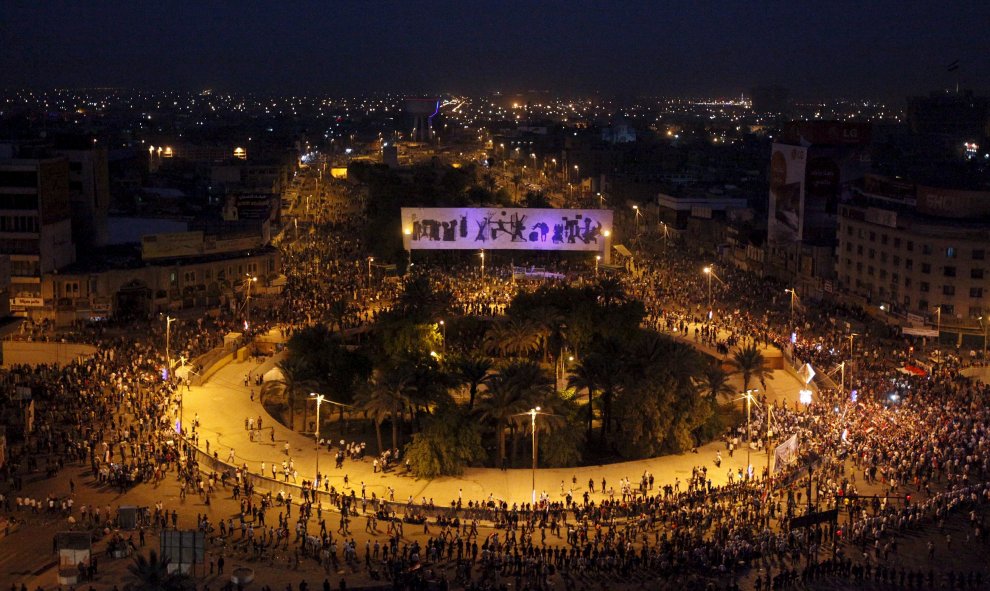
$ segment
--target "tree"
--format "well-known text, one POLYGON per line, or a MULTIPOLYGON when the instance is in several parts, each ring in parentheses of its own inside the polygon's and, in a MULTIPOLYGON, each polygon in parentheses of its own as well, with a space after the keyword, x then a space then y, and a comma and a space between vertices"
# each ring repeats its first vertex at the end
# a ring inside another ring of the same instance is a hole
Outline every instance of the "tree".
POLYGON ((734 390, 729 382, 730 374, 724 370, 720 362, 712 359, 712 362, 705 366, 701 374, 701 380, 699 387, 706 399, 713 405, 717 405, 719 396, 734 394, 734 390))
POLYGON ((356 406, 368 414, 375 424, 378 443, 380 452, 382 447, 380 427, 386 416, 390 418, 392 434, 392 449, 398 449, 398 426, 404 409, 407 405, 409 400, 409 384, 411 379, 409 375, 393 368, 385 371, 376 373, 366 387, 362 388, 356 401, 356 406))
POLYGON ((441 476, 456 476, 462 473, 465 466, 480 461, 484 456, 484 450, 481 444, 481 436, 475 423, 466 412, 452 404, 440 406, 434 415, 428 419, 423 430, 413 435, 412 440, 405 448, 405 456, 414 475, 420 478, 432 479, 441 476))
POLYGON ((510 319, 497 322, 489 329, 485 339, 487 349, 506 357, 519 357, 529 355, 539 349, 545 329, 534 322, 523 319, 510 319))
POLYGON ((594 355, 589 355, 579 360, 568 377, 568 387, 579 391, 583 389, 588 391, 588 402, 586 406, 587 417, 586 424, 586 437, 590 439, 592 432, 594 413, 594 396, 598 386, 599 381, 598 376, 599 369, 597 359, 594 355))
POLYGON ((761 384, 764 383, 766 378, 772 375, 772 371, 766 366, 766 362, 764 356, 755 343, 742 346, 735 350, 732 356, 731 362, 735 369, 735 372, 741 374, 743 381, 743 391, 749 390, 750 382, 755 378, 759 380, 761 384))
POLYGON ((262 387, 262 397, 275 396, 280 397, 284 400, 289 412, 289 428, 294 430, 295 409, 306 394, 315 386, 315 382, 311 379, 311 370, 305 361, 291 355, 276 364, 276 368, 282 373, 281 378, 267 382, 262 387))
POLYGON ((506 457, 506 445, 505 430, 508 426, 515 431, 512 417, 531 408, 532 397, 537 390, 549 385, 549 380, 540 367, 531 361, 514 361, 501 368, 492 378, 485 393, 478 405, 477 410, 483 420, 489 423, 495 430, 498 440, 498 462, 506 457))
POLYGON ((493 365, 492 360, 487 357, 472 355, 457 357, 454 362, 454 374, 461 383, 469 386, 469 400, 467 408, 469 411, 473 410, 479 386, 486 383, 490 380, 490 375, 493 365))
POLYGON ((171 559, 164 557, 160 557, 156 551, 152 550, 147 558, 141 554, 136 554, 131 565, 126 568, 136 581, 136 588, 142 591, 195 591, 195 581, 187 574, 177 572, 169 573, 168 568, 171 559))

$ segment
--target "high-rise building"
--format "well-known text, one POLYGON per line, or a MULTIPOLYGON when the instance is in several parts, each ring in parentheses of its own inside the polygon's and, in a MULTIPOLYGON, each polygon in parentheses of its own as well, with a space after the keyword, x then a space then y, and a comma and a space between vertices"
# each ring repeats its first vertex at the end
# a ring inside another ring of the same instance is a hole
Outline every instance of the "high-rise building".
POLYGON ((72 237, 72 225, 69 192, 69 161, 64 157, 57 158, 0 160, 0 254, 10 256, 11 276, 11 308, 18 311, 46 306, 45 296, 42 292, 42 276, 65 267, 75 261, 76 253, 72 237))
POLYGON ((67 157, 69 164, 69 191, 72 220, 73 242, 81 249, 106 246, 108 239, 108 231, 107 222, 110 204, 109 173, 106 148, 98 145, 88 145, 81 148, 54 149, 54 154, 67 157))

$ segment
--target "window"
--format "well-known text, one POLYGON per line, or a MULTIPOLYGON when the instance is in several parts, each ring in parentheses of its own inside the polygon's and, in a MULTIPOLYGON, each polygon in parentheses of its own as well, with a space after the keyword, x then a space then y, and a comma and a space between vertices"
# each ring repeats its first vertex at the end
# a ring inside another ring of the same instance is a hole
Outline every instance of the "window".
POLYGON ((945 252, 946 258, 955 258, 956 254, 956 249, 953 247, 947 247, 945 252))
POLYGON ((983 298, 983 287, 973 287, 969 289, 969 294, 971 298, 983 298))
POLYGON ((981 268, 972 268, 971 271, 971 279, 984 279, 984 270, 981 268))
POLYGON ((985 260, 985 249, 974 249, 972 252, 972 260, 985 260))
POLYGON ((954 305, 950 304, 942 304, 941 307, 942 313, 945 314, 950 315, 954 314, 954 305))
POLYGON ((905 287, 910 288, 912 284, 912 279, 909 277, 905 277, 905 287))
POLYGON ((169 275, 169 281, 171 286, 174 287, 177 285, 177 274, 175 271, 171 271, 169 275))
POLYGON ((955 286, 953 285, 943 285, 942 290, 943 295, 950 296, 956 295, 955 294, 955 286))
POLYGON ((880 279, 882 280, 886 279, 887 275, 887 271, 883 269, 881 269, 879 275, 880 279))
POLYGON ((852 252, 852 244, 847 242, 845 245, 845 248, 846 252, 852 252))
POLYGON ((863 247, 862 245, 858 245, 857 248, 857 253, 858 255, 862 255, 863 253, 863 247))
POLYGON ((955 277, 956 275, 956 267, 954 266, 946 266, 943 270, 945 278, 946 277, 955 277))
POLYGON ((885 252, 881 252, 880 257, 880 259, 882 263, 886 263, 888 260, 888 254, 885 252))
POLYGON ((896 266, 899 266, 901 262, 901 258, 896 255, 892 257, 893 264, 896 266))
POLYGON ((926 244, 922 245, 922 254, 925 255, 931 255, 932 253, 932 248, 930 244, 926 244))
POLYGON ((861 262, 857 262, 856 265, 857 274, 858 273, 862 274, 862 270, 863 266, 861 262))
POLYGON ((875 257, 876 253, 875 250, 871 248, 868 252, 868 256, 871 260, 877 258, 875 257))
POLYGON ((901 240, 899 237, 895 237, 893 243, 894 247, 896 248, 900 248, 901 244, 901 240))
POLYGON ((972 318, 978 318, 984 315, 983 310, 980 306, 969 307, 969 316, 972 318))
POLYGON ((869 239, 871 242, 875 242, 876 240, 876 233, 872 231, 869 234, 869 239))
POLYGON ((905 259, 905 269, 910 270, 914 269, 913 268, 913 259, 905 259))
POLYGON ((923 299, 918 301, 918 309, 921 311, 927 312, 929 308, 928 301, 923 299))
POLYGON ((850 225, 846 227, 847 231, 847 235, 849 236, 853 236, 853 229, 850 225))
POLYGON ((921 268, 922 273, 928 274, 931 273, 931 265, 928 263, 922 263, 921 268))
POLYGON ((884 234, 881 235, 881 244, 885 245, 888 244, 888 235, 884 233, 884 234))
POLYGON ((891 276, 891 283, 896 286, 899 282, 899 274, 897 273, 892 273, 891 276))
POLYGON ((929 292, 930 288, 930 286, 928 282, 920 282, 920 291, 924 293, 925 293, 929 292))
POLYGON ((913 252, 914 248, 914 244, 913 241, 909 240, 908 240, 906 244, 907 244, 907 249, 909 252, 913 252))
POLYGON ((870 266, 868 266, 867 274, 870 276, 873 276, 874 274, 874 268, 871 264, 870 266))

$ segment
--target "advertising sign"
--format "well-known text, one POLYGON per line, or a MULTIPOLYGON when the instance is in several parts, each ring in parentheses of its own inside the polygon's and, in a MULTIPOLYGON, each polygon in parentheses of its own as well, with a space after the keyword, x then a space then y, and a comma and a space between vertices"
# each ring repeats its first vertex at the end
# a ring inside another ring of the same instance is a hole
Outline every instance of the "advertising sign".
POLYGON ((606 241, 612 230, 613 211, 603 209, 542 209, 497 207, 499 208, 402 208, 401 217, 404 247, 409 250, 478 250, 483 249, 601 251, 606 250, 606 241))
POLYGON ((774 143, 772 149, 770 172, 770 188, 768 232, 771 241, 777 243, 801 241, 807 155, 807 148, 774 143))
POLYGON ((11 301, 12 306, 29 307, 44 307, 44 299, 40 297, 14 297, 11 301))

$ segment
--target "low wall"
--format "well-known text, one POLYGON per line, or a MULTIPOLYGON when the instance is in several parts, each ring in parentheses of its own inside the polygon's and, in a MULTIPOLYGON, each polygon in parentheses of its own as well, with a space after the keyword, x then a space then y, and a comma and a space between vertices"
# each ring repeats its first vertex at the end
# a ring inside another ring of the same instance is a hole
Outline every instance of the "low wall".
POLYGON ((14 365, 28 365, 51 364, 66 365, 76 360, 85 358, 94 354, 97 349, 91 345, 79 343, 20 341, 2 341, 2 351, 3 367, 10 367, 14 365))

